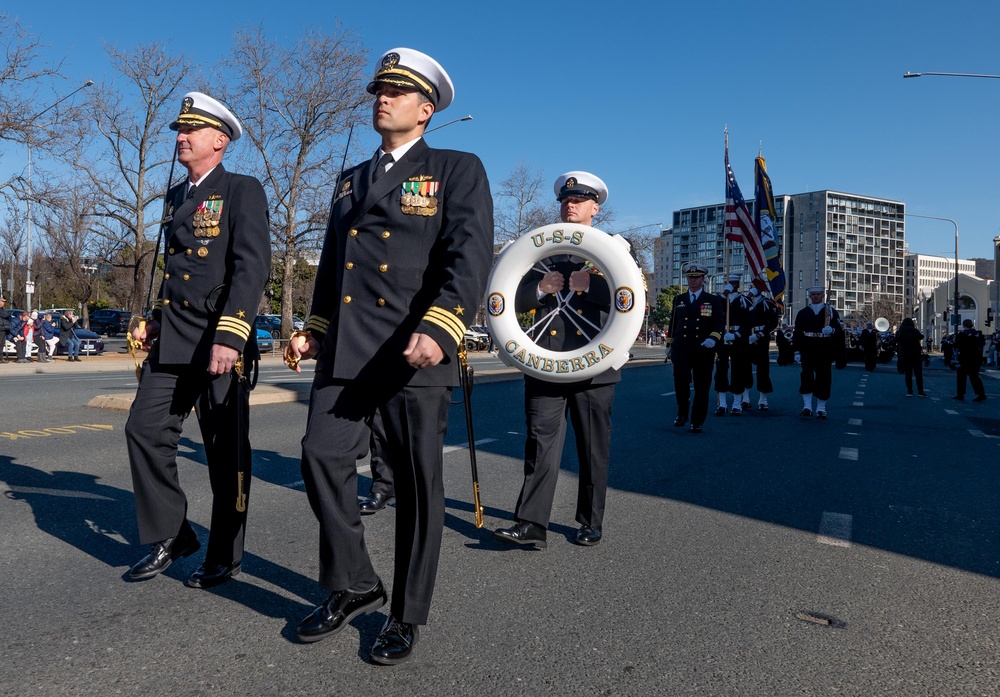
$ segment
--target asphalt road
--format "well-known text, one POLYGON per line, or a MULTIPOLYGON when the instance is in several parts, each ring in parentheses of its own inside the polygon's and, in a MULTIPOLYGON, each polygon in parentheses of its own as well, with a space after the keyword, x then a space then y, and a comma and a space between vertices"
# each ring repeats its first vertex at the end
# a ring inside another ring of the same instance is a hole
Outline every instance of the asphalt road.
MULTIPOLYGON (((491 529, 508 523, 519 490, 524 432, 521 380, 484 383, 475 388, 476 432, 486 527, 474 528, 463 407, 453 406, 444 465, 448 512, 432 615, 410 663, 387 669, 365 661, 386 613, 361 616, 340 636, 307 646, 295 642, 294 627, 327 593, 317 585, 317 527, 303 493, 297 457, 307 409, 304 399, 253 408, 254 479, 244 574, 211 592, 188 589, 181 582, 200 562, 200 555, 179 561, 158 579, 130 584, 122 576, 146 550, 137 544, 128 464, 122 435, 126 412, 83 407, 94 395, 135 390, 128 368, 96 373, 97 363, 67 366, 54 373, 0 375, 4 405, 0 438, 0 695, 633 695, 997 695, 1000 669, 996 619, 1000 611, 1000 522, 997 511, 1000 388, 987 379, 987 403, 953 402, 954 374, 937 364, 926 377, 931 399, 908 398, 892 365, 867 376, 857 364, 835 374, 829 420, 800 419, 796 368, 773 368, 776 387, 769 413, 710 418, 701 437, 675 428, 671 366, 656 361, 624 371, 614 407, 613 460, 604 543, 591 549, 573 546, 577 457, 570 437, 566 448, 546 551, 510 549, 492 540, 491 529)), ((200 435, 192 419, 183 438, 178 470, 189 499, 189 515, 204 543, 210 503, 200 435)), ((365 520, 375 566, 391 581, 393 508, 365 520)), ((261 373, 265 385, 294 379, 276 364, 261 373)), ((367 464, 360 462, 359 492, 367 491, 367 464)))

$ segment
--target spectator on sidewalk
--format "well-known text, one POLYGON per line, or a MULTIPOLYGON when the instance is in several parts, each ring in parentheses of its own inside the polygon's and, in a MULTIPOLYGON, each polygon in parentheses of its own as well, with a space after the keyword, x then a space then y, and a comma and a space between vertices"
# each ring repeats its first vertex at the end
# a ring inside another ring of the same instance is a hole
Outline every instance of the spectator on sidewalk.
POLYGON ((56 350, 59 340, 59 329, 52 317, 51 313, 44 313, 41 325, 41 331, 46 348, 47 361, 54 361, 56 350))
POLYGON ((68 310, 60 317, 60 341, 67 346, 67 360, 71 362, 75 361, 79 362, 80 341, 75 334, 74 329, 80 326, 80 321, 73 310, 68 310))

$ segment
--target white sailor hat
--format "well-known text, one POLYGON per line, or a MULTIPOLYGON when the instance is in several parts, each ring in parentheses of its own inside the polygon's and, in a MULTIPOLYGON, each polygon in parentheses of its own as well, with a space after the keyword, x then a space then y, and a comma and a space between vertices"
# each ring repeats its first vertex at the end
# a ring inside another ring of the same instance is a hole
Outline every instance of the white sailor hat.
POLYGON ((374 94, 379 84, 386 84, 417 89, 425 94, 434 106, 436 112, 442 111, 450 105, 454 97, 454 86, 450 77, 441 65, 428 55, 413 49, 399 47, 391 49, 381 56, 378 68, 373 79, 366 88, 369 93, 374 94))
POLYGON ((554 191, 558 201, 570 196, 590 199, 601 205, 608 199, 608 189, 605 183, 596 175, 583 171, 570 171, 559 176, 555 182, 554 191))
POLYGON ((682 270, 685 276, 692 277, 705 276, 708 272, 707 266, 698 262, 689 262, 683 266, 682 270))
POLYGON ((741 274, 732 273, 734 274, 728 274, 728 278, 727 280, 732 283, 733 282, 740 282, 741 278, 741 274))
POLYGON ((818 293, 825 292, 825 287, 821 285, 815 285, 809 287, 806 289, 807 293, 818 293))
POLYGON ((233 113, 219 101, 201 92, 189 92, 183 96, 179 117, 168 126, 175 131, 184 126, 200 127, 207 126, 213 127, 223 132, 233 141, 238 140, 242 134, 242 129, 241 125, 233 113))

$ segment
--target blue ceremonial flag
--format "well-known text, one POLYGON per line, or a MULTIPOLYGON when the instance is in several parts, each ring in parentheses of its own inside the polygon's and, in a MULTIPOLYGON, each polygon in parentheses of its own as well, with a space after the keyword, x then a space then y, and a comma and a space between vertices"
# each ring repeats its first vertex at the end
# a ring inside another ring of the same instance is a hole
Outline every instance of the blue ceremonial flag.
POLYGON ((760 238, 766 261, 766 275, 772 296, 781 308, 785 307, 782 300, 786 285, 785 277, 781 263, 780 252, 775 235, 774 222, 776 218, 776 212, 770 180, 766 172, 766 165, 763 156, 757 156, 755 166, 755 226, 760 238))

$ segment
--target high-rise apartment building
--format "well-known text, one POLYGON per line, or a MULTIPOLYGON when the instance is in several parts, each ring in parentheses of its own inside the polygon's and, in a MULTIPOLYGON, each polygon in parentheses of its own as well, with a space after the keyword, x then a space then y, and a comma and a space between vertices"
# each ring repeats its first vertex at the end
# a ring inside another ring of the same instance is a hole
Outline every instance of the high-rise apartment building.
MULTIPOLYGON (((905 257, 904 278, 904 316, 911 314, 921 301, 920 292, 928 294, 938 287, 941 283, 954 281, 955 275, 955 258, 950 258, 923 254, 907 253, 905 257)), ((959 259, 959 273, 970 276, 976 276, 976 261, 959 259)))
POLYGON ((902 311, 904 299, 905 204, 901 202, 826 190, 793 195, 785 214, 784 262, 787 277, 786 306, 798 310, 807 300, 805 289, 813 285, 827 286, 829 300, 845 318, 858 320, 876 305, 902 311))

